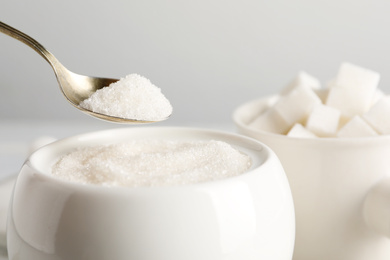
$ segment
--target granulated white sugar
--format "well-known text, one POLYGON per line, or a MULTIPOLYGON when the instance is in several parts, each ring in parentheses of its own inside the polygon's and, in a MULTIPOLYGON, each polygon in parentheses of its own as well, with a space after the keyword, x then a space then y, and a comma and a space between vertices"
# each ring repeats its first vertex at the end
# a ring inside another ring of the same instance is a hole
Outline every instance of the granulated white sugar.
POLYGON ((218 141, 185 141, 139 140, 130 142, 105 146, 88 147, 76 150, 62 157, 52 168, 52 174, 62 179, 85 184, 96 184, 108 186, 123 186, 132 187, 181 185, 216 180, 241 174, 248 170, 252 164, 249 156, 241 152, 224 142, 218 141))
POLYGON ((146 78, 136 74, 131 74, 108 86, 98 90, 88 98, 81 102, 79 106, 85 109, 101 114, 123 118, 147 121, 159 121, 165 119, 171 115, 172 111, 172 106, 166 97, 161 93, 161 89, 154 85, 146 78))

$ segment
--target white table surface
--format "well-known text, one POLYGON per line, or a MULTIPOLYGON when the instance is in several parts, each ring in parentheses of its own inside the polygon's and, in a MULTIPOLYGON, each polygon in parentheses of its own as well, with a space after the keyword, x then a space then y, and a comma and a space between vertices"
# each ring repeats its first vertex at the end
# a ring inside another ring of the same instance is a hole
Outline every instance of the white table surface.
MULTIPOLYGON (((61 121, 57 122, 37 121, 32 122, 24 121, 1 121, 0 124, 0 260, 8 260, 4 246, 5 246, 4 236, 6 212, 10 193, 9 185, 2 185, 10 178, 16 175, 29 153, 32 142, 37 139, 43 137, 52 137, 58 139, 74 135, 92 131, 96 131, 121 127, 142 127, 167 126, 160 123, 153 125, 136 126, 134 125, 121 125, 108 123, 97 120, 96 124, 77 122, 61 121)), ((182 125, 185 127, 196 127, 233 132, 235 128, 233 124, 229 125, 197 125, 182 125)))

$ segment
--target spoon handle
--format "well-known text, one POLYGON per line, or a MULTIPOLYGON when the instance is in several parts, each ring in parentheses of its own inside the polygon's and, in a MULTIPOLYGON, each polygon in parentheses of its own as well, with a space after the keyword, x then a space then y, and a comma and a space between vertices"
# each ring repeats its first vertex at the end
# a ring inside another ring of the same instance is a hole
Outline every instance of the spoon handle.
POLYGON ((59 61, 44 47, 41 44, 31 37, 20 31, 0 21, 0 32, 1 32, 18 40, 24 43, 33 49, 39 54, 47 61, 49 62, 51 66, 55 69, 55 67, 60 65, 59 61))

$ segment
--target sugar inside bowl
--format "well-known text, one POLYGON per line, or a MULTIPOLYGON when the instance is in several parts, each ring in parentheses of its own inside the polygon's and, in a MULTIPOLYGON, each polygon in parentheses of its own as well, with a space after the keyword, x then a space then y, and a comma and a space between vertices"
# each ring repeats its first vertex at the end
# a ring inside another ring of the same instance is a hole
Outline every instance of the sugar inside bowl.
POLYGON ((84 134, 57 141, 38 150, 31 155, 23 166, 17 179, 11 201, 8 220, 7 243, 10 260, 33 260, 82 259, 151 260, 164 259, 177 260, 260 259, 291 260, 294 243, 295 229, 294 209, 289 185, 281 164, 273 152, 266 146, 252 139, 238 135, 202 129, 162 127, 147 127, 143 128, 125 128, 84 134), (134 163, 126 164, 125 156, 131 157, 134 163), (133 175, 126 175, 126 169, 132 167, 133 175))

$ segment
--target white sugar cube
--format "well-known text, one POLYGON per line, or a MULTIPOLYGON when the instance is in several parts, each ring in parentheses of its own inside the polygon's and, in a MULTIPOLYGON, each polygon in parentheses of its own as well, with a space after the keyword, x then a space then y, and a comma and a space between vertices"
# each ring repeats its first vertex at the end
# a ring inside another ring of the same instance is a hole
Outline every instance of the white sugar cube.
POLYGON ((326 102, 326 105, 339 109, 344 117, 352 117, 356 115, 360 115, 367 112, 370 107, 380 79, 379 73, 348 63, 343 63, 340 67, 337 77, 332 83, 326 102))
POLYGON ((337 109, 320 104, 315 106, 308 118, 306 124, 306 128, 318 136, 323 137, 327 137, 334 136, 337 131, 340 117, 340 111, 337 109))
POLYGON ((299 86, 292 91, 287 95, 280 98, 274 107, 275 110, 291 128, 295 123, 301 123, 303 124, 306 120, 309 114, 315 105, 321 103, 320 99, 314 92, 311 88, 303 86, 299 86))
POLYGON ((343 88, 335 86, 330 88, 327 99, 325 103, 326 105, 340 110, 341 114, 346 117, 350 118, 356 115, 360 115, 368 111, 371 105, 374 91, 363 89, 343 88))
POLYGON ((360 137, 377 136, 378 134, 368 123, 363 120, 361 116, 355 116, 338 131, 337 136, 338 137, 360 137))
POLYGON ((269 109, 265 111, 262 113, 252 121, 249 125, 249 127, 256 129, 279 134, 284 134, 289 130, 290 126, 273 108, 269 108, 269 109))
POLYGON ((360 89, 364 89, 369 90, 373 92, 376 89, 380 79, 380 74, 376 72, 345 62, 346 63, 342 63, 339 69, 338 74, 334 82, 336 86, 344 88, 360 89))
POLYGON ((297 123, 291 128, 287 135, 287 136, 291 137, 304 138, 316 138, 317 136, 313 133, 307 129, 301 124, 297 123))
POLYGON ((389 118, 390 112, 390 97, 384 97, 378 101, 367 113, 363 115, 364 120, 366 120, 378 133, 383 134, 390 134, 390 122, 389 118))
POLYGON ((285 95, 289 93, 296 88, 302 86, 308 87, 314 89, 319 89, 321 86, 320 81, 316 78, 303 71, 302 71, 298 73, 298 74, 280 93, 281 95, 285 95))

